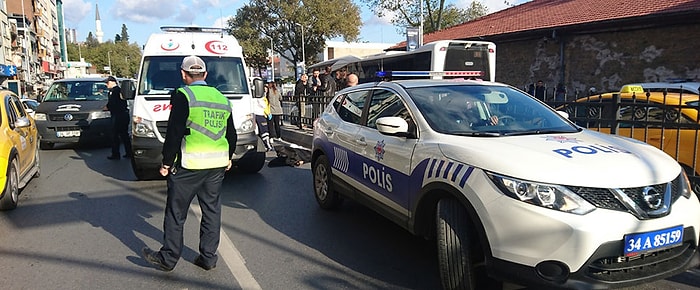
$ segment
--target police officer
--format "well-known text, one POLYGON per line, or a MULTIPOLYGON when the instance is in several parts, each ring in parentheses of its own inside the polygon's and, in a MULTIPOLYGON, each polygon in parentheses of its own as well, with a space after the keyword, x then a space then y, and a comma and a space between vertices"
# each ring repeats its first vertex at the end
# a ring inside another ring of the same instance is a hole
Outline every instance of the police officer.
POLYGON ((129 133, 128 134, 129 114, 127 103, 122 97, 121 90, 115 77, 109 76, 104 80, 109 90, 108 97, 108 101, 106 108, 110 111, 112 127, 112 154, 106 158, 113 160, 120 160, 120 139, 124 144, 125 153, 124 158, 130 158, 132 150, 129 133))
POLYGON ((199 255, 193 262, 198 266, 206 270, 214 269, 218 258, 216 252, 220 238, 221 212, 221 203, 219 192, 225 174, 231 167, 231 158, 234 152, 237 139, 231 115, 231 107, 227 98, 214 88, 206 85, 206 65, 202 59, 196 56, 188 56, 183 59, 181 70, 182 79, 187 86, 174 91, 170 98, 172 106, 162 153, 163 157, 160 174, 167 177, 167 197, 164 221, 164 243, 160 250, 156 252, 147 247, 143 248, 144 259, 161 271, 171 271, 179 260, 183 249, 183 229, 191 201, 197 196, 202 212, 200 228, 199 255))

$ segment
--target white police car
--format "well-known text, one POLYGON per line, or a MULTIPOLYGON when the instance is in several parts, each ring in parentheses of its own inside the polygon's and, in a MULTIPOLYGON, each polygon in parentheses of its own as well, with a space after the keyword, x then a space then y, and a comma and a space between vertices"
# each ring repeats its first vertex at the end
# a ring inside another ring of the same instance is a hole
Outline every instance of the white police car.
POLYGON ((337 208, 345 197, 359 201, 415 234, 436 240, 441 279, 445 289, 490 289, 502 281, 541 288, 575 288, 584 289, 629 286, 676 275, 699 263, 700 204, 680 166, 665 153, 642 142, 582 129, 539 101, 510 86, 491 82, 432 80, 405 80, 364 84, 340 91, 314 124, 312 168, 315 196, 321 208, 337 208))

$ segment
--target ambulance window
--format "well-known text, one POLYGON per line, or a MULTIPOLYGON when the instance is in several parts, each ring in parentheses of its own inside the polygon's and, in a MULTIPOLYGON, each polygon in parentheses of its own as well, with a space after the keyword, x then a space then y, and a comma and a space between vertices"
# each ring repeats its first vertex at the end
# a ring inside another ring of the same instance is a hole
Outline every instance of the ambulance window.
POLYGON ((408 111, 398 95, 392 91, 380 89, 382 90, 375 90, 369 105, 367 121, 367 126, 376 129, 376 122, 377 118, 394 116, 403 118, 410 122, 410 117, 408 111))
POLYGON ((369 94, 369 91, 355 91, 357 92, 352 92, 338 98, 339 103, 337 105, 336 109, 340 118, 347 122, 358 124, 360 123, 361 117, 365 102, 369 94))

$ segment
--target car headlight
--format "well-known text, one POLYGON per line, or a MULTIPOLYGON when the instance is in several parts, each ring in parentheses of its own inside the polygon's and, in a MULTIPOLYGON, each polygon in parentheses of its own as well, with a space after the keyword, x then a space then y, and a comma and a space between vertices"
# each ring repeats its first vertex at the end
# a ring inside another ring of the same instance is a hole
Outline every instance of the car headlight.
POLYGON ((153 128, 151 127, 152 121, 136 116, 133 117, 132 132, 133 136, 137 137, 156 138, 153 128))
POLYGON ((111 116, 110 112, 108 111, 98 111, 94 112, 91 112, 90 117, 91 115, 91 119, 97 119, 110 118, 111 116))
POLYGON ((247 114, 244 121, 236 129, 237 134, 243 134, 248 133, 254 131, 255 128, 253 118, 253 114, 247 114))
POLYGON ((34 117, 35 121, 46 121, 47 119, 47 114, 43 113, 35 113, 34 117))
POLYGON ((689 179, 685 171, 683 170, 682 169, 681 173, 677 179, 679 183, 678 189, 682 196, 686 198, 690 198, 691 197, 692 189, 693 188, 689 179))
POLYGON ((486 173, 489 177, 496 185, 500 189, 508 196, 521 201, 534 205, 559 211, 581 215, 587 214, 595 209, 595 206, 585 200, 564 186, 541 183, 517 179, 492 173, 486 173))

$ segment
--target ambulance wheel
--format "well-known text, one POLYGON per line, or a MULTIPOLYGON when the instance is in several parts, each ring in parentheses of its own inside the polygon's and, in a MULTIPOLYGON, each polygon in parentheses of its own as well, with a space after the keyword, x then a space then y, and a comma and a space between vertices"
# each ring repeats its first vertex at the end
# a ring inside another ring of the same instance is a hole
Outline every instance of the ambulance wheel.
POLYGON ((335 191, 331 180, 332 174, 328 159, 325 155, 320 155, 312 165, 314 191, 316 200, 320 207, 324 209, 334 209, 339 207, 343 201, 342 197, 335 191))
POLYGON ((240 171, 244 173, 251 174, 259 172, 264 166, 266 159, 265 152, 254 152, 252 153, 248 153, 242 158, 238 161, 237 167, 240 171))
POLYGON ((472 259, 472 254, 470 250, 470 244, 475 237, 469 235, 469 218, 465 209, 458 201, 452 198, 444 198, 438 202, 436 213, 436 240, 438 255, 439 270, 442 283, 444 289, 476 289, 476 275, 474 267, 475 263, 472 259))
POLYGON ((2 197, 0 199, 0 210, 11 210, 16 208, 17 206, 19 195, 19 177, 18 162, 16 158, 13 158, 8 165, 7 177, 2 197))

